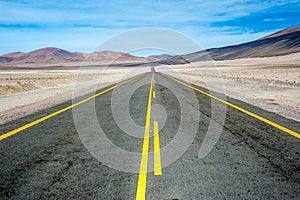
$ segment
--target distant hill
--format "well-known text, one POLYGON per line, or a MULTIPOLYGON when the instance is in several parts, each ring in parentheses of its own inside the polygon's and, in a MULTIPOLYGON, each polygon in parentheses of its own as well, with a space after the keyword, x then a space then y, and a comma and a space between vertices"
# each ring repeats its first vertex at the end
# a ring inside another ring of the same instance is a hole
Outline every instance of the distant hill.
POLYGON ((85 61, 106 61, 104 60, 113 61, 122 61, 126 62, 137 61, 144 61, 144 58, 134 56, 130 54, 121 52, 109 51, 102 51, 98 52, 94 52, 90 54, 87 54, 85 58, 85 61))
POLYGON ((13 52, 11 53, 10 53, 2 55, 2 57, 10 57, 15 58, 23 56, 25 53, 21 52, 13 52))
POLYGON ((89 54, 85 54, 80 52, 72 52, 57 48, 49 47, 36 50, 28 53, 18 52, 13 52, 0 56, 0 64, 5 65, 13 65, 37 63, 38 64, 66 63, 88 61, 112 61, 116 59, 120 63, 127 63, 134 62, 136 66, 137 64, 146 62, 150 65, 169 64, 183 64, 189 62, 212 60, 229 60, 243 58, 266 57, 283 55, 300 52, 300 24, 277 32, 254 41, 225 47, 209 49, 184 55, 171 56, 167 54, 153 55, 146 58, 136 57, 127 53, 108 51, 94 52, 89 54))
POLYGON ((147 57, 147 58, 154 59, 166 59, 172 57, 171 55, 167 54, 161 54, 159 55, 152 55, 147 57))
POLYGON ((203 51, 193 53, 181 56, 190 61, 198 61, 211 59, 207 56, 209 55, 213 60, 229 60, 241 58, 266 57, 283 55, 300 52, 300 26, 295 26, 288 28, 270 35, 257 40, 237 45, 230 46, 218 48, 214 48, 203 51))
POLYGON ((15 62, 16 61, 19 61, 29 63, 33 62, 34 63, 39 62, 37 63, 41 63, 48 62, 46 63, 58 62, 62 62, 71 61, 80 60, 83 58, 83 54, 79 54, 70 52, 62 49, 50 47, 46 48, 45 48, 37 50, 27 53, 20 57, 16 58, 15 62))
POLYGON ((264 37, 259 40, 270 38, 276 37, 284 35, 291 33, 292 33, 300 31, 300 25, 296 25, 298 26, 293 26, 282 30, 274 33, 270 35, 264 37))
POLYGON ((0 56, 0 64, 11 64, 15 65, 22 64, 30 64, 35 63, 42 64, 65 63, 72 62, 95 61, 112 61, 116 59, 119 61, 128 62, 135 61, 144 61, 144 58, 136 57, 127 53, 108 51, 94 52, 89 54, 85 54, 80 52, 72 52, 57 48, 53 47, 48 47, 40 49, 30 52, 26 53, 20 52, 14 52, 6 54, 0 56))
POLYGON ((51 47, 46 47, 48 48, 44 48, 33 51, 28 53, 18 52, 9 53, 4 55, 0 56, 0 63, 26 64, 31 63, 48 63, 63 62, 74 61, 83 60, 84 58, 84 54, 80 53, 73 53, 62 49, 51 47))

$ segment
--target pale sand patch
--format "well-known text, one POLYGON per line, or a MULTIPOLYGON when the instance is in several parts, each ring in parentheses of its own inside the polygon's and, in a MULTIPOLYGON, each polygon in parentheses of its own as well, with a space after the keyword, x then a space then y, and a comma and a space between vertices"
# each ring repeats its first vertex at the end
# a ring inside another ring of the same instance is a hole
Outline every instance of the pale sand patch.
POLYGON ((62 71, 54 70, 41 70, 19 71, 21 70, 4 71, 0 72, 0 84, 3 84, 0 88, 0 124, 17 119, 64 102, 77 97, 87 94, 92 93, 97 89, 103 88, 110 85, 145 72, 149 72, 151 68, 143 68, 139 69, 126 67, 127 68, 110 68, 106 70, 101 69, 77 70, 66 70, 62 71), (16 85, 19 87, 11 87, 16 85))
MULTIPOLYGON (((229 96, 257 106, 266 110, 271 111, 295 120, 300 121, 300 66, 300 53, 287 55, 267 58, 254 58, 212 62, 199 62, 193 63, 197 70, 196 72, 191 65, 172 65, 156 67, 156 71, 167 73, 171 75, 182 77, 191 82, 215 91, 224 92, 229 96)), ((59 70, 4 70, 0 72, 0 123, 4 123, 35 112, 58 104, 71 99, 72 97, 74 83, 78 76, 78 70, 59 70)), ((81 95, 89 93, 93 87, 101 88, 116 82, 125 75, 133 76, 139 73, 150 71, 150 67, 115 67, 107 69, 104 74, 102 69, 97 68, 83 70, 79 77, 79 86, 76 88, 77 94, 81 95), (96 86, 94 80, 98 80, 101 73, 101 84, 96 86)))
POLYGON ((206 62, 201 62, 193 63, 193 66, 189 64, 185 65, 167 66, 163 66, 155 67, 157 71, 169 74, 203 87, 209 88, 213 91, 224 92, 227 96, 235 98, 269 111, 273 112, 294 120, 300 121, 300 54, 282 56, 265 58, 241 59, 228 61, 206 62))

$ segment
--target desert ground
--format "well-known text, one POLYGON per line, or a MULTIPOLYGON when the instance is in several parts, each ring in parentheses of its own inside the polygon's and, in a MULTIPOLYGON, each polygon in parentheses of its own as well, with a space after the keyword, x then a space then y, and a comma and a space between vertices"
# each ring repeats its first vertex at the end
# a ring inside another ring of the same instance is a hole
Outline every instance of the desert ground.
POLYGON ((114 83, 118 82, 123 79, 127 79, 143 72, 149 71, 149 68, 143 68, 139 69, 127 67, 125 68, 103 68, 95 68, 71 70, 59 70, 55 69, 39 70, 4 70, 0 71, 0 124, 2 124, 33 113, 59 104, 79 96, 94 92, 98 89, 103 88, 114 83))
POLYGON ((198 62, 190 64, 173 66, 161 66, 157 68, 157 70, 183 79, 191 83, 197 84, 208 88, 212 91, 224 93, 228 96, 235 98, 259 107, 268 111, 271 111, 281 115, 295 120, 300 122, 300 53, 296 53, 289 55, 265 58, 254 58, 220 61, 198 62))
MULTIPOLYGON (((183 65, 163 65, 155 67, 156 71, 166 73, 181 78, 192 83, 207 87, 212 91, 223 92, 228 96, 241 100, 267 110, 295 120, 300 121, 300 95, 299 91, 300 87, 300 53, 282 56, 263 58, 254 58, 223 61, 199 62, 183 65)), ((0 122, 1 124, 69 100, 73 97, 83 95, 117 82, 122 79, 125 79, 150 70, 150 67, 119 67, 103 68, 87 68, 72 70, 45 69, 17 70, 10 70, 8 69, 0 71, 0 122)))

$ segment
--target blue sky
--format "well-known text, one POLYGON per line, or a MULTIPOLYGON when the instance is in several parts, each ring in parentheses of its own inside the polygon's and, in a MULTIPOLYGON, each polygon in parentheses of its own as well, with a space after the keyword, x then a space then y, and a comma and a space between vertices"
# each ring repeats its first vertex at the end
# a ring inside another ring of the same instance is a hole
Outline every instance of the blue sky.
POLYGON ((0 54, 15 51, 22 51, 26 52, 48 46, 53 46, 72 51, 92 52, 100 43, 117 34, 137 28, 152 27, 158 27, 170 29, 180 32, 191 38, 204 48, 224 46, 253 40, 289 26, 300 24, 300 0, 278 0, 274 1, 238 0, 214 0, 207 1, 203 0, 195 1, 174 0, 138 1, 125 0, 119 1, 88 1, 84 0, 74 1, 52 0, 46 1, 34 0, 0 1, 0 37, 1 43, 0 54))

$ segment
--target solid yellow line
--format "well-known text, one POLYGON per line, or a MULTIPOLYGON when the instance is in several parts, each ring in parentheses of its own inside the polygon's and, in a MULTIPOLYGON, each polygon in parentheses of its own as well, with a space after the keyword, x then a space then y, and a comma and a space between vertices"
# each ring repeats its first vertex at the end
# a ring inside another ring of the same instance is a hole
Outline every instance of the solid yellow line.
POLYGON ((46 116, 29 123, 16 129, 3 134, 0 137, 0 141, 17 133, 35 125, 46 120, 55 116, 61 113, 71 109, 74 107, 75 107, 92 99, 101 95, 118 87, 136 79, 143 75, 140 75, 115 85, 94 95, 87 98, 76 103, 66 107, 62 109, 52 113, 46 116))
POLYGON ((153 98, 156 98, 156 93, 157 92, 153 91, 153 98))
POLYGON ((160 176, 161 174, 162 176, 161 164, 160 147, 159 135, 158 128, 158 122, 156 121, 154 121, 154 175, 160 176))
POLYGON ((137 187, 136 200, 144 200, 146 196, 146 190, 147 174, 148 160, 149 140, 150 127, 151 119, 151 113, 152 97, 153 83, 154 77, 154 73, 152 73, 152 75, 149 92, 146 119, 144 134, 144 139, 143 143, 142 154, 140 164, 140 168, 138 182, 137 187))
POLYGON ((225 104, 242 112, 257 119, 266 123, 283 131, 297 138, 300 138, 300 134, 296 132, 278 124, 267 119, 249 111, 231 103, 214 96, 210 94, 192 86, 177 79, 168 75, 164 74, 167 77, 190 88, 196 91, 212 98, 225 104))

